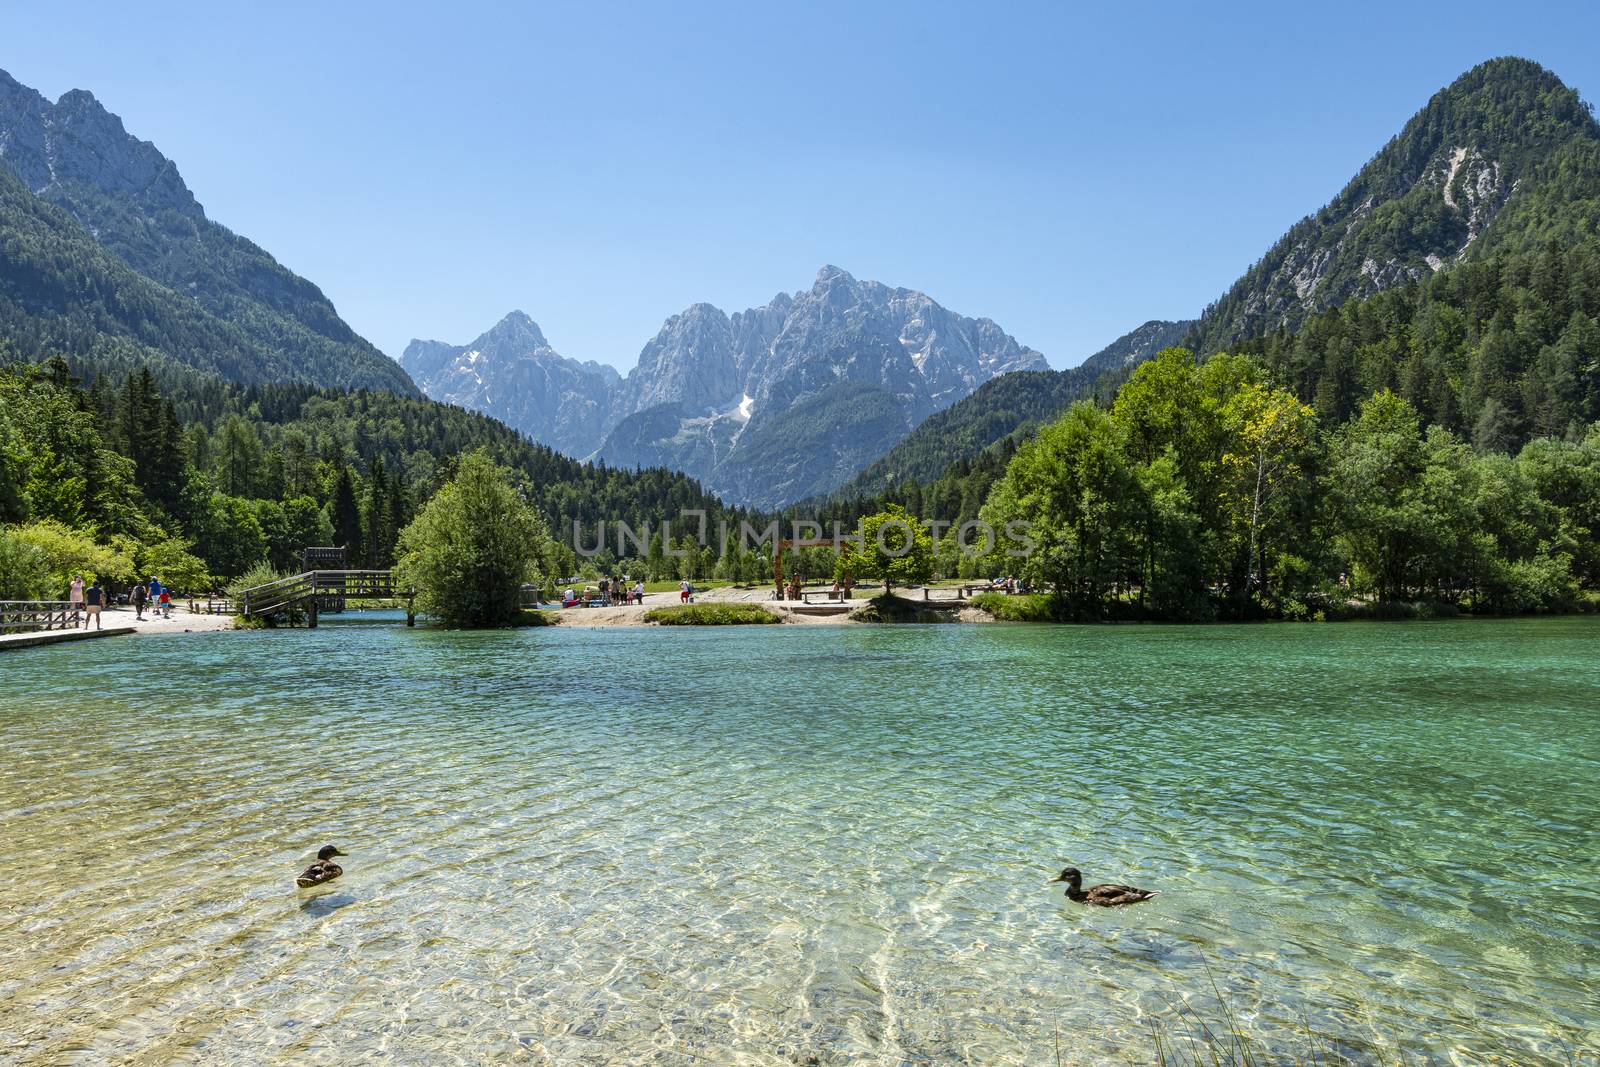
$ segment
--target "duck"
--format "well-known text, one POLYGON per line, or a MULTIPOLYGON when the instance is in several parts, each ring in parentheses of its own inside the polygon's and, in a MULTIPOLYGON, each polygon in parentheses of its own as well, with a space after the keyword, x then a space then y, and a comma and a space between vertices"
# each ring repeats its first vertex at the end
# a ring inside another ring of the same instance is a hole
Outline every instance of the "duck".
POLYGON ((1085 890, 1081 888, 1082 874, 1076 867, 1067 867, 1050 883, 1067 882, 1066 897, 1076 903, 1107 907, 1123 906, 1143 902, 1157 895, 1157 891, 1151 891, 1120 884, 1100 884, 1085 890))
POLYGON ((348 855, 331 845, 327 845, 317 852, 317 861, 311 864, 295 881, 299 888, 310 888, 340 877, 343 872, 342 867, 332 861, 332 857, 348 855))

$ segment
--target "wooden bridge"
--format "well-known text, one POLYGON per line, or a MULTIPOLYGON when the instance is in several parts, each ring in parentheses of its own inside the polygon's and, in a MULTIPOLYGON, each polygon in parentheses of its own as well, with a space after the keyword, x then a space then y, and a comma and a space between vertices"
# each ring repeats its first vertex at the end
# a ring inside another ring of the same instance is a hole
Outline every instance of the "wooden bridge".
POLYGON ((398 587, 391 570, 313 570, 242 591, 236 600, 239 613, 247 617, 265 618, 277 615, 287 615, 296 610, 304 611, 308 627, 315 628, 321 610, 342 610, 343 602, 349 600, 406 600, 406 625, 414 627, 415 615, 414 607, 415 587, 398 587))
POLYGON ((80 620, 80 607, 65 601, 0 601, 0 633, 61 630, 78 628, 80 620))

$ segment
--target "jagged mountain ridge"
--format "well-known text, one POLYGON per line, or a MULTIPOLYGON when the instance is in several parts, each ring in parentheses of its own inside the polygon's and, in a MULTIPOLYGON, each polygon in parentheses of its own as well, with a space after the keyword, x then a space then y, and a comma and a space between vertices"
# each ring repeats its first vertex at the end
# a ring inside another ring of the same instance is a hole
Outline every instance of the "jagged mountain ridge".
POLYGON ((1000 374, 1047 367, 1041 354, 1020 344, 991 320, 962 317, 917 291, 858 280, 838 267, 824 266, 810 290, 779 294, 766 305, 730 315, 707 303, 696 304, 669 318, 641 351, 637 366, 620 383, 554 352, 528 319, 533 332, 490 355, 481 343, 454 347, 414 340, 400 360, 431 396, 483 410, 558 448, 624 466, 668 466, 691 474, 738 503, 772 507, 835 487, 920 422, 1000 374))
POLYGON ((541 442, 566 453, 582 457, 590 452, 608 424, 621 377, 612 367, 592 362, 583 363, 563 357, 550 345, 535 322, 522 311, 513 311, 488 331, 464 346, 435 341, 412 340, 399 362, 430 398, 490 414, 515 427, 535 425, 545 428, 541 442))
POLYGON ((416 387, 398 366, 349 328, 317 286, 289 271, 258 246, 209 219, 173 164, 151 143, 137 139, 86 90, 72 90, 53 103, 0 70, 0 160, 30 193, 68 213, 93 239, 129 268, 218 320, 214 331, 232 335, 233 353, 216 353, 207 361, 246 382, 299 381, 328 386, 381 389, 417 396, 416 387))
POLYGON ((1546 235, 1575 232, 1566 222, 1575 209, 1592 225, 1593 204, 1558 202, 1564 175, 1593 155, 1600 127, 1577 93, 1537 63, 1511 56, 1482 63, 1437 93, 1325 207, 1297 223, 1205 313, 1190 340, 1202 354, 1224 349, 1236 340, 1296 327, 1308 317, 1394 286, 1424 278, 1451 265, 1525 243, 1536 222, 1546 235))

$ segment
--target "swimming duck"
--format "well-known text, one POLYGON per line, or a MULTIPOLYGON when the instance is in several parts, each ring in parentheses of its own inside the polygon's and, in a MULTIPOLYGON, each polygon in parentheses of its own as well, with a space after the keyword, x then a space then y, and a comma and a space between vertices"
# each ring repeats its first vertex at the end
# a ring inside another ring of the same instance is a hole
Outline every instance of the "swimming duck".
POLYGON ((1156 895, 1157 891, 1148 891, 1125 885, 1111 884, 1096 885, 1087 890, 1081 888, 1081 872, 1076 868, 1067 866, 1053 882, 1065 882, 1069 884, 1065 894, 1068 899, 1078 903, 1109 907, 1121 906, 1145 901, 1156 895))
POLYGON ((340 877, 343 872, 342 867, 332 861, 332 857, 347 855, 330 844, 317 852, 317 861, 310 865, 295 881, 299 888, 310 888, 340 877))

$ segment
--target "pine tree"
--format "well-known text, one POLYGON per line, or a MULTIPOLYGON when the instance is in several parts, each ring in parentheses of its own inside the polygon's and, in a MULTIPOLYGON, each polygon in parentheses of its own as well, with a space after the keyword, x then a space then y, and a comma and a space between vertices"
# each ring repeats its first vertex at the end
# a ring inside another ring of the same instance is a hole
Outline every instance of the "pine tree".
POLYGON ((390 536, 382 560, 378 565, 385 567, 392 566, 395 561, 397 543, 399 534, 411 522, 411 512, 403 479, 396 477, 390 480, 385 506, 387 526, 390 536))
POLYGON ((352 562, 361 559, 364 545, 362 525, 356 490, 349 468, 341 463, 338 468, 329 510, 336 543, 346 549, 346 559, 352 562))
POLYGON ((375 456, 369 463, 364 497, 365 565, 372 570, 387 566, 397 532, 389 525, 390 519, 388 509, 389 481, 381 455, 375 456))

